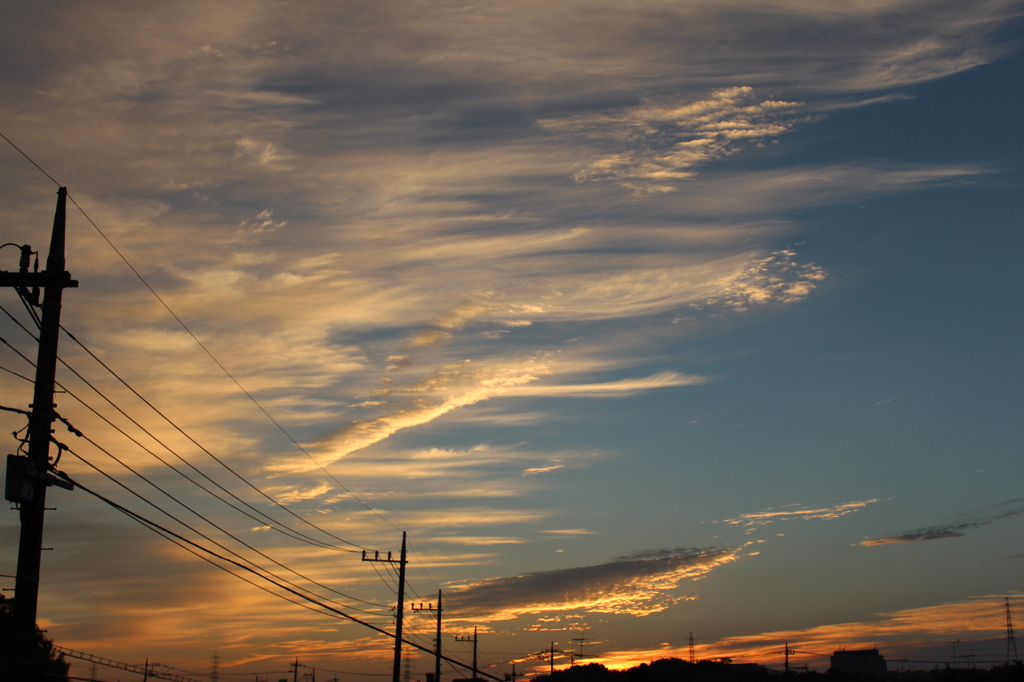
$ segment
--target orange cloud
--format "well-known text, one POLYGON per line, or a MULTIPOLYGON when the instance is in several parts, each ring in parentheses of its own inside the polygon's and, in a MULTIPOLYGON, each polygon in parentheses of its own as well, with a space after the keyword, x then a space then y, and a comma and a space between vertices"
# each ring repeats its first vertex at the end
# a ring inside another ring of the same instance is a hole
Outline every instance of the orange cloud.
MULTIPOLYGON (((726 638, 698 646, 695 653, 699 659, 716 659, 727 657, 737 662, 753 662, 769 665, 781 664, 783 647, 787 645, 796 652, 791 660, 823 669, 828 666, 828 655, 839 649, 879 648, 888 659, 910 657, 916 652, 939 646, 945 647, 954 636, 962 641, 998 639, 1005 635, 1004 596, 986 595, 938 605, 879 614, 877 620, 820 625, 809 628, 759 633, 754 635, 726 638)), ((612 651, 587 659, 613 668, 623 669, 656 659, 671 657, 689 659, 688 646, 665 644, 657 648, 612 651)))
MULTIPOLYGON (((726 519, 720 522, 732 525, 754 526, 765 525, 777 521, 799 519, 809 520, 814 519, 832 520, 854 512, 872 503, 880 501, 876 499, 871 499, 838 504, 830 507, 818 508, 784 508, 780 510, 774 510, 770 508, 761 512, 744 514, 732 519, 726 519)), ((797 505, 788 505, 788 507, 797 507, 797 505)))
POLYGON ((700 578, 720 566, 737 560, 740 549, 677 549, 652 551, 620 558, 604 564, 475 581, 450 592, 447 598, 450 610, 460 619, 471 618, 475 621, 491 621, 508 620, 524 614, 579 610, 594 613, 611 613, 641 616, 659 612, 684 599, 670 594, 683 580, 700 578))

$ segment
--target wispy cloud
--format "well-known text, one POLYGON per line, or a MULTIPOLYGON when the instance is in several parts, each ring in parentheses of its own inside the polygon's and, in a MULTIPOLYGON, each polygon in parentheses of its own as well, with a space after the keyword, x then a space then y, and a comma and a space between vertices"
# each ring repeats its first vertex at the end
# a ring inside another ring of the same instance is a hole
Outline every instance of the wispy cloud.
POLYGON ((723 178, 699 176, 680 188, 679 192, 658 199, 673 205, 693 216, 727 215, 741 216, 767 212, 786 212, 797 208, 843 204, 875 197, 907 192, 915 192, 950 186, 963 185, 991 173, 991 169, 969 164, 954 165, 914 164, 873 161, 860 161, 810 167, 792 166, 767 170, 740 171, 729 174, 729 183, 722 183, 723 178))
POLYGON ((1024 507, 1021 503, 1024 497, 1005 501, 986 509, 967 515, 967 519, 950 523, 904 531, 879 538, 862 540, 859 544, 863 546, 873 546, 913 542, 919 542, 951 538, 962 537, 969 531, 992 524, 997 521, 1015 517, 1024 514, 1024 507))
POLYGON ((682 581, 698 579, 718 567, 737 560, 739 549, 683 549, 657 550, 619 558, 609 563, 551 571, 531 573, 512 577, 487 579, 464 584, 449 592, 448 604, 459 620, 492 621, 508 620, 520 615, 560 611, 577 611, 624 614, 639 616, 660 612, 681 599, 671 594, 682 581))
POLYGON ((554 357, 541 356, 513 363, 487 365, 468 361, 449 365, 408 387, 383 389, 378 394, 392 410, 383 416, 355 423, 320 441, 317 448, 328 456, 321 459, 321 464, 328 464, 356 451, 382 441, 400 430, 428 423, 454 410, 497 397, 551 396, 604 397, 624 396, 651 389, 702 384, 707 379, 667 371, 647 378, 620 380, 602 383, 567 385, 531 385, 542 376, 553 372, 554 357))
MULTIPOLYGON (((447 550, 420 554, 447 581, 501 569, 521 576, 465 583, 463 613, 493 619, 568 609, 604 613, 652 613, 671 603, 678 586, 740 556, 740 550, 682 550, 560 571, 528 572, 526 538, 550 554, 552 542, 623 541, 593 518, 569 516, 527 494, 564 484, 598 454, 546 448, 536 424, 557 419, 568 401, 694 391, 710 381, 679 353, 691 333, 805 301, 834 277, 822 250, 796 248, 808 208, 962 185, 991 172, 980 165, 841 158, 795 166, 786 146, 815 117, 850 107, 881 107, 910 86, 990 62, 1006 51, 995 31, 1020 13, 1020 0, 934 0, 925 12, 917 0, 778 0, 461 2, 378 0, 372 3, 253 0, 242 13, 222 2, 192 0, 182 3, 93 3, 73 14, 43 3, 5 3, 0 11, 0 115, 5 133, 59 178, 166 302, 284 427, 379 513, 447 550), (434 437, 457 420, 465 430, 448 441, 434 437), (500 435, 464 436, 485 423, 500 435)), ((68 268, 82 284, 64 310, 65 325, 214 452, 295 510, 342 534, 375 543, 394 529, 347 497, 290 445, 180 329, 90 226, 71 215, 68 268)), ((310 636, 307 612, 283 614, 267 597, 145 542, 123 547, 123 527, 68 526, 81 536, 113 538, 67 555, 68 592, 53 609, 53 631, 71 646, 136 661, 147 644, 189 661, 197 642, 224 642, 226 661, 248 660, 241 649, 282 651, 284 642, 326 658, 337 633, 310 636)), ((0 184, 6 239, 39 245, 33 228, 52 219, 52 192, 45 179, 8 149, 0 184)), ((62 414, 148 472, 161 466, 61 396, 62 414)), ((291 548, 287 557, 316 575, 370 589, 366 566, 339 573, 327 558, 291 548)), ((728 521, 744 528, 786 519, 835 517, 855 510, 841 506, 763 511, 728 521)), ((379 649, 343 631, 337 656, 379 649)), ((245 518, 242 530, 277 550, 272 534, 245 518)), ((979 517, 931 534, 965 532, 987 521, 979 517)), ((88 517, 79 495, 68 502, 76 522, 88 517)), ((179 435, 175 442, 198 463, 200 454, 179 435)), ((114 398, 124 389, 112 381, 97 385, 114 398)))
POLYGON ((800 505, 789 505, 776 509, 772 508, 759 512, 743 514, 735 518, 718 521, 720 523, 750 527, 767 525, 776 522, 792 520, 833 520, 854 512, 880 500, 876 498, 867 500, 841 503, 825 507, 807 507, 800 505))
POLYGON ((546 120, 539 122, 548 129, 560 133, 569 133, 611 142, 618 150, 589 163, 586 169, 574 174, 576 181, 615 180, 640 193, 674 191, 676 181, 694 176, 696 167, 707 162, 739 151, 742 147, 766 138, 778 136, 790 130, 794 113, 802 103, 759 99, 751 86, 716 90, 703 100, 655 103, 650 102, 620 111, 578 116, 564 120, 546 120))
POLYGON ((436 536, 431 539, 434 540, 451 544, 479 546, 517 544, 522 544, 526 542, 524 538, 508 537, 461 536, 436 536))

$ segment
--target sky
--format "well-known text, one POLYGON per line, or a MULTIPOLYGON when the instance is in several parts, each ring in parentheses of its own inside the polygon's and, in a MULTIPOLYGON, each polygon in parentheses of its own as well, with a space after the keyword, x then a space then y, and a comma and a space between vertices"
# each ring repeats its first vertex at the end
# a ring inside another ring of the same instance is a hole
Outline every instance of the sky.
MULTIPOLYGON (((277 678, 295 659, 322 675, 391 674, 392 639, 286 592, 281 585, 391 632, 398 565, 362 561, 361 550, 397 553, 407 532, 409 601, 433 605, 442 590, 445 653, 468 663, 476 627, 482 671, 544 673, 550 647, 619 668, 669 656, 713 657, 780 667, 787 641, 796 664, 824 670, 832 650, 878 647, 895 668, 1004 661, 1006 598, 1024 623, 1020 292, 1024 3, 1019 0, 799 0, 321 1, 11 2, 0 10, 0 215, 6 241, 46 252, 58 184, 69 189, 67 268, 81 285, 64 293, 57 410, 83 437, 58 424, 54 437, 68 447, 56 467, 89 490, 49 489, 39 621, 59 646, 137 665, 148 659, 205 675, 216 653, 222 679, 277 678), (179 535, 189 552, 104 502, 104 497, 179 535)), ((9 289, 0 319, 3 406, 24 409, 31 402, 29 314, 9 289)), ((18 513, 0 514, 3 575, 15 573, 18 513)), ((406 613, 407 637, 432 649, 435 612, 406 613)), ((25 418, 4 411, 0 421, 12 453, 25 418)), ((17 269, 17 249, 0 249, 0 269, 17 269)), ((431 657, 412 656, 413 675, 433 669, 431 657)))

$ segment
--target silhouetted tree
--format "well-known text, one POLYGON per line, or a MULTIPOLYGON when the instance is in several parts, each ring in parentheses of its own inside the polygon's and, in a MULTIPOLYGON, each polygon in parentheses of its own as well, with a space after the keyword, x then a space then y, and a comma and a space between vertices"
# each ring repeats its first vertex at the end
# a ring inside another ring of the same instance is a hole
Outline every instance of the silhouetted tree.
POLYGON ((38 629, 28 651, 24 651, 24 643, 15 641, 13 623, 13 601, 0 594, 0 679, 16 681, 11 664, 16 659, 33 661, 34 680, 41 682, 67 682, 69 665, 64 659, 63 654, 54 651, 53 642, 38 629))
MULTIPOLYGON (((787 675, 756 664, 736 664, 727 659, 698 661, 695 665, 675 657, 640 664, 626 670, 610 670, 596 663, 557 670, 552 674, 534 677, 530 682, 870 682, 871 678, 841 673, 831 670, 827 674, 813 671, 793 671, 787 675)), ((883 679, 892 682, 1000 682, 1024 682, 1024 664, 1014 663, 994 666, 990 670, 943 668, 898 672, 890 671, 883 679)))

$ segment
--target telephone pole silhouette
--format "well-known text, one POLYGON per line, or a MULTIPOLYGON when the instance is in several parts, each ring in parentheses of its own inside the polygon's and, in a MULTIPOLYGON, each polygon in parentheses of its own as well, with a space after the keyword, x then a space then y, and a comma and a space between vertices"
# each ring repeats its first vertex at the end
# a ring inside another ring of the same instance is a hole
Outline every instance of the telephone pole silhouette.
POLYGON ((554 642, 552 641, 549 648, 535 654, 539 657, 547 656, 549 659, 549 674, 553 674, 554 670, 554 658, 556 653, 560 654, 565 653, 561 650, 555 649, 554 642))
POLYGON ((435 660, 435 668, 433 682, 440 682, 440 674, 442 655, 442 615, 443 611, 442 604, 442 592, 439 588, 437 604, 436 609, 432 604, 428 604, 425 608, 421 602, 417 607, 414 603, 411 608, 413 612, 436 612, 435 660))
POLYGON ((392 552, 388 552, 386 557, 381 557, 379 552, 375 551, 373 557, 369 557, 366 550, 363 550, 362 560, 366 562, 377 562, 393 564, 399 564, 399 574, 396 613, 395 647, 393 669, 393 682, 401 682, 402 650, 402 638, 404 611, 404 593, 407 558, 406 545, 406 532, 403 531, 400 558, 396 560, 392 558, 392 552))
POLYGON ((784 659, 785 673, 787 676, 790 672, 790 654, 797 653, 799 652, 791 649, 788 645, 788 641, 784 643, 784 650, 781 652, 776 651, 771 653, 776 654, 784 654, 785 658, 784 659))
POLYGON ((695 664, 695 651, 694 642, 693 631, 690 631, 689 638, 689 661, 691 664, 695 664))
POLYGON ((463 642, 472 641, 473 645, 472 674, 474 680, 478 678, 478 665, 477 661, 478 641, 477 627, 475 625, 472 638, 468 636, 456 636, 456 641, 463 642))
MULTIPOLYGON (((27 455, 8 455, 5 498, 18 506, 21 524, 15 590, 13 619, 14 651, 27 652, 32 647, 36 629, 45 505, 46 488, 53 483, 70 489, 69 485, 52 475, 49 454, 53 421, 56 417, 53 399, 63 289, 79 286, 65 270, 66 188, 60 187, 58 196, 46 266, 44 272, 38 272, 38 257, 35 270, 29 273, 29 262, 33 253, 28 245, 22 246, 19 272, 0 272, 0 286, 15 287, 29 307, 42 307, 33 401, 30 406, 27 455), (39 300, 40 288, 44 294, 41 306, 39 300)), ((30 661, 20 659, 11 663, 27 678, 32 674, 30 661)))

